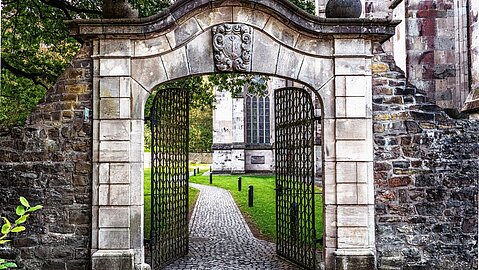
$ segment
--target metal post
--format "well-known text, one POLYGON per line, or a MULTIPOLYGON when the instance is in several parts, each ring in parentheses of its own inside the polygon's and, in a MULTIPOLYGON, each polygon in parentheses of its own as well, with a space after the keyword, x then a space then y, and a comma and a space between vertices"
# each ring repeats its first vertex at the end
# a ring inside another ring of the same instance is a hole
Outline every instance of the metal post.
POLYGON ((213 174, 214 173, 210 172, 209 178, 210 186, 212 184, 213 178, 213 174))
POLYGON ((252 185, 249 185, 248 190, 248 207, 253 207, 253 196, 254 190, 252 185))
POLYGON ((198 168, 196 168, 197 172, 198 175, 200 173, 200 169, 198 168))
POLYGON ((241 191, 242 187, 242 178, 240 175, 238 178, 238 191, 241 191))
POLYGON ((196 168, 194 168, 193 172, 193 176, 196 176, 196 168))

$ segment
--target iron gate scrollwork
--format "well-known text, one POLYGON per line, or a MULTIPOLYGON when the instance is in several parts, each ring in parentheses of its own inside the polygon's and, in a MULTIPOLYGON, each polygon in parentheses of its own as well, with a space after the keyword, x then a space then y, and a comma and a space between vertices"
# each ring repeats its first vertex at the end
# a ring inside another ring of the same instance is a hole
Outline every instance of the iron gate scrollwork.
POLYGON ((154 99, 151 111, 151 131, 152 135, 151 156, 152 160, 151 173, 151 230, 150 235, 151 247, 152 269, 160 269, 169 263, 187 254, 188 250, 188 223, 187 219, 188 211, 188 141, 189 137, 188 128, 189 109, 188 102, 188 91, 183 89, 160 89, 154 99))
POLYGON ((306 90, 298 88, 288 87, 275 90, 274 96, 275 110, 275 142, 276 198, 276 225, 277 229, 276 244, 277 254, 308 269, 315 269, 316 263, 316 240, 314 202, 314 109, 311 96, 306 90))

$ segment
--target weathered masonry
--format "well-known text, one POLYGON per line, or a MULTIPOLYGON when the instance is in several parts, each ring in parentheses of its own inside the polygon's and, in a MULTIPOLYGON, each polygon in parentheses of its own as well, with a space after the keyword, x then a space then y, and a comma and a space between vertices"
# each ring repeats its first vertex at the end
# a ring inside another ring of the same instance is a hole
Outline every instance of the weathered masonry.
POLYGON ((11 249, 0 250, 0 256, 18 260, 21 269, 144 269, 143 222, 143 143, 144 103, 152 90, 159 84, 189 76, 219 72, 213 49, 213 28, 233 24, 251 28, 250 60, 242 71, 276 76, 305 84, 321 97, 323 142, 322 154, 324 197, 324 256, 326 269, 477 269, 477 197, 479 158, 479 122, 451 119, 438 107, 427 102, 426 94, 408 83, 391 56, 383 52, 378 44, 394 34, 396 22, 389 19, 327 19, 310 16, 298 10, 287 1, 178 1, 168 10, 150 18, 93 20, 69 22, 73 35, 85 41, 82 50, 35 111, 26 126, 0 133, 0 175, 1 209, 7 214, 14 209, 18 196, 27 195, 32 202, 44 204, 45 208, 31 220, 34 225, 29 234, 15 240, 11 249))
POLYGON ((298 11, 285 1, 268 1, 261 3, 235 1, 229 2, 179 1, 171 9, 154 17, 139 19, 76 21, 71 23, 73 35, 93 42, 93 166, 92 256, 93 269, 99 269, 118 261, 133 266, 143 264, 143 190, 142 165, 144 102, 153 88, 162 83, 189 76, 225 71, 249 72, 272 75, 298 81, 308 86, 321 96, 323 105, 324 154, 325 234, 324 251, 327 268, 333 268, 336 262, 349 268, 357 263, 372 266, 375 258, 374 224, 373 149, 371 101, 371 78, 372 42, 385 40, 393 34, 395 23, 385 19, 319 19, 298 11), (217 31, 228 31, 229 27, 237 28, 242 34, 243 44, 248 52, 231 66, 213 51, 217 41, 211 36, 217 31))

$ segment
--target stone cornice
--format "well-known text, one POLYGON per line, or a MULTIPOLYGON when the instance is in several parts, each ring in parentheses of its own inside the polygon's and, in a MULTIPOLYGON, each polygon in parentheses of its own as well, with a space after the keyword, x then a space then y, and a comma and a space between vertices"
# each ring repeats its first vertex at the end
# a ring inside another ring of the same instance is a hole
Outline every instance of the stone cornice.
POLYGON ((248 7, 259 10, 278 18, 285 24, 301 32, 305 32, 315 36, 319 36, 352 35, 382 42, 386 40, 395 33, 395 27, 400 21, 382 18, 322 18, 311 15, 300 9, 287 0, 259 0, 247 1, 243 0, 231 1, 197 0, 193 1, 189 0, 181 0, 176 2, 169 8, 164 10, 156 15, 144 18, 112 19, 101 19, 77 20, 67 21, 72 36, 78 37, 86 40, 100 36, 130 37, 135 36, 144 37, 156 33, 167 32, 174 28, 187 18, 195 15, 198 11, 202 11, 219 7, 230 7, 241 6, 248 7))

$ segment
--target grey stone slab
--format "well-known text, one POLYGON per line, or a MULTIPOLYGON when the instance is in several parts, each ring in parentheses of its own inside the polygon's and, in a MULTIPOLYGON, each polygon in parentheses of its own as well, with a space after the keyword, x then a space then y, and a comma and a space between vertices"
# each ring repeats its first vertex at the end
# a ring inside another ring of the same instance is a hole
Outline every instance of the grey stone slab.
POLYGON ((187 56, 191 74, 195 74, 208 73, 214 72, 213 54, 212 41, 212 35, 210 29, 197 37, 194 40, 187 44, 187 56))
POLYGON ((254 39, 252 65, 252 70, 255 72, 269 74, 274 74, 278 60, 278 54, 280 47, 278 43, 264 33, 260 31, 255 31, 254 35, 254 39), (267 61, 260 61, 256 59, 267 59, 267 61))
POLYGON ((188 63, 186 55, 186 47, 182 47, 178 49, 166 54, 162 55, 161 58, 165 67, 166 72, 168 80, 176 79, 177 78, 184 77, 189 75, 189 70, 188 63))

